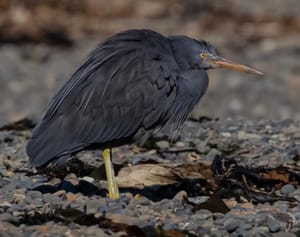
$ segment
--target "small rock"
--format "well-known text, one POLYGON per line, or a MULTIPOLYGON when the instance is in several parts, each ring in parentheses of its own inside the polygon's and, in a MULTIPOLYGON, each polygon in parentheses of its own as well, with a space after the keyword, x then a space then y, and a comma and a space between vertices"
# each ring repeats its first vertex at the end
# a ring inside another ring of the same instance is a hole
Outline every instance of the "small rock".
POLYGON ((170 147, 169 142, 167 141, 158 141, 157 143, 156 141, 156 146, 162 149, 165 149, 170 147))
MULTIPOLYGON (((60 190, 52 194, 55 196, 60 197, 61 197, 65 195, 66 193, 66 191, 64 190, 60 190)), ((43 198, 45 198, 46 195, 45 194, 43 198)))
POLYGON ((92 214, 93 212, 93 214, 98 212, 102 212, 107 210, 103 204, 104 203, 99 202, 99 200, 97 199, 91 199, 93 200, 89 200, 85 205, 86 205, 86 210, 87 214, 92 214))
POLYGON ((196 148, 198 152, 203 154, 208 153, 210 148, 208 147, 206 142, 201 142, 203 141, 199 142, 196 146, 196 148))
POLYGON ((209 212, 211 211, 204 209, 202 209, 198 211, 194 214, 196 215, 193 215, 191 219, 197 223, 198 221, 210 219, 212 218, 212 212, 209 212))
POLYGON ((7 158, 7 156, 3 154, 0 154, 0 166, 3 166, 4 164, 4 162, 7 158))
POLYGON ((281 223, 272 216, 270 215, 268 215, 267 218, 266 223, 270 231, 270 232, 274 233, 280 231, 281 229, 281 223))
POLYGON ((248 133, 244 131, 239 131, 237 135, 237 138, 240 140, 259 140, 263 137, 260 135, 252 133, 248 133))
POLYGON ((80 180, 78 185, 76 187, 76 191, 80 192, 84 195, 90 195, 98 191, 98 187, 93 184, 84 180, 80 180))
POLYGON ((238 229, 236 232, 236 236, 241 237, 245 237, 252 236, 249 231, 242 229, 244 230, 238 229))
POLYGON ((253 226, 249 223, 246 223, 242 224, 239 228, 242 230, 248 230, 252 229, 253 226))
POLYGON ((70 182, 71 184, 76 185, 80 182, 79 181, 77 177, 74 173, 71 173, 67 175, 64 179, 64 181, 70 182))
POLYGON ((221 213, 215 212, 217 213, 213 213, 213 216, 214 220, 218 220, 219 219, 224 218, 224 214, 222 213, 221 213))
POLYGON ((194 204, 199 205, 199 204, 204 202, 208 200, 209 198, 209 196, 199 196, 195 197, 188 197, 188 201, 194 204))
POLYGON ((8 178, 10 178, 14 176, 14 172, 9 170, 3 170, 5 171, 1 172, 2 176, 8 178))
POLYGON ((180 191, 174 196, 174 200, 183 200, 186 196, 187 198, 187 194, 186 191, 182 191, 184 190, 180 191))
POLYGON ((84 234, 86 236, 106 236, 103 229, 98 227, 98 225, 95 225, 91 226, 87 227, 87 228, 84 234))
POLYGON ((0 188, 1 188, 8 184, 10 182, 8 180, 4 179, 0 176, 0 188))
POLYGON ((82 177, 80 180, 83 180, 90 183, 95 183, 95 179, 93 177, 87 176, 82 177))
POLYGON ((11 213, 3 213, 1 214, 0 215, 0 222, 6 221, 8 221, 6 222, 11 221, 15 219, 15 215, 14 217, 11 213))
POLYGON ((273 237, 298 237, 293 233, 283 232, 280 232, 273 234, 273 237))
POLYGON ((227 138, 231 137, 231 133, 227 132, 223 132, 219 134, 222 134, 220 135, 227 138))
POLYGON ((287 184, 283 186, 280 190, 280 191, 282 195, 287 196, 294 192, 295 191, 295 187, 294 186, 290 184, 287 184))
POLYGON ((238 227, 239 229, 239 227, 241 223, 234 218, 228 218, 228 219, 224 221, 224 225, 223 225, 225 230, 229 233, 230 233, 234 232, 238 227))
POLYGON ((259 226, 255 228, 254 227, 251 231, 251 234, 248 236, 263 236, 261 237, 265 236, 267 237, 268 236, 272 236, 269 232, 269 228, 265 226, 259 226))
POLYGON ((67 201, 72 202, 76 201, 77 197, 75 194, 71 193, 66 193, 66 196, 65 197, 67 201))
POLYGON ((65 191, 68 192, 76 193, 77 191, 76 186, 75 188, 74 184, 69 181, 63 180, 61 184, 60 188, 65 191))
POLYGON ((221 155, 221 152, 219 150, 212 148, 214 149, 210 149, 212 150, 207 154, 207 158, 212 161, 216 156, 221 155))
POLYGON ((176 224, 172 223, 166 223, 168 224, 164 224, 163 227, 164 230, 173 230, 178 229, 178 226, 176 224))
POLYGON ((286 213, 288 211, 289 207, 289 203, 288 203, 284 201, 279 201, 275 203, 274 202, 274 206, 275 206, 281 211, 279 212, 286 213))
POLYGON ((300 132, 296 132, 293 136, 294 139, 300 139, 300 132))
POLYGON ((182 148, 186 146, 184 142, 179 141, 175 143, 175 146, 179 148, 182 148))

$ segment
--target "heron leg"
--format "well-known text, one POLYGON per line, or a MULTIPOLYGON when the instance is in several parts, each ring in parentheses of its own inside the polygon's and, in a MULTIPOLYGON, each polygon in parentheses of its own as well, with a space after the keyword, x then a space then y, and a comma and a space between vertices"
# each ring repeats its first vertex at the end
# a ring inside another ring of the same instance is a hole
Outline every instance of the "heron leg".
POLYGON ((109 149, 103 149, 102 154, 102 156, 104 160, 105 169, 106 173, 108 186, 108 190, 109 194, 108 195, 110 199, 118 199, 119 197, 119 191, 117 183, 115 177, 113 167, 111 160, 111 149, 107 148, 109 149))

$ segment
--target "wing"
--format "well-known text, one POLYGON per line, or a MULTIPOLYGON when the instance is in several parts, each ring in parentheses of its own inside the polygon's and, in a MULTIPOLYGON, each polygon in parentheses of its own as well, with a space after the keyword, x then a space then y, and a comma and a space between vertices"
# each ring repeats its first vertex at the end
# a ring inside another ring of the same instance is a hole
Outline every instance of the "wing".
POLYGON ((176 95, 176 81, 178 77, 177 65, 172 56, 172 50, 167 39, 159 34, 147 31, 130 31, 116 36, 104 43, 94 50, 88 58, 53 99, 43 119, 33 131, 32 137, 27 146, 27 152, 33 165, 39 167, 58 157, 78 151, 89 145, 96 143, 104 144, 123 139, 131 138, 140 131, 149 131, 158 125, 164 125, 168 119, 168 108, 173 102, 176 95))

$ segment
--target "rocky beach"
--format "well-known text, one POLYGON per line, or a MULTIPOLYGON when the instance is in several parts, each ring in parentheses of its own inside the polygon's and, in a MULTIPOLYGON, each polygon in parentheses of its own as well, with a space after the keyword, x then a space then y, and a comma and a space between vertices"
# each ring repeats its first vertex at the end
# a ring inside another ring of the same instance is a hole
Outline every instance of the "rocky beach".
POLYGON ((278 1, 267 0, 246 2, 241 0, 211 1, 139 1, 135 0, 113 1, 70 1, 47 0, 37 3, 29 0, 11 1, 2 0, 0 4, 0 230, 0 236, 163 236, 167 237, 200 236, 300 236, 300 109, 299 105, 300 77, 299 63, 300 49, 299 39, 300 20, 299 16, 300 4, 296 0, 278 1), (132 144, 113 149, 113 161, 121 193, 119 201, 107 199, 106 182, 103 161, 99 151, 85 151, 78 153, 64 169, 38 171, 30 166, 25 150, 32 129, 41 117, 54 93, 63 85, 89 52, 100 42, 113 34, 131 28, 145 28, 155 30, 165 35, 184 34, 211 42, 222 56, 250 65, 264 72, 262 77, 220 70, 209 72, 210 82, 208 92, 197 106, 175 140, 170 141, 165 134, 154 134, 142 148, 132 144))

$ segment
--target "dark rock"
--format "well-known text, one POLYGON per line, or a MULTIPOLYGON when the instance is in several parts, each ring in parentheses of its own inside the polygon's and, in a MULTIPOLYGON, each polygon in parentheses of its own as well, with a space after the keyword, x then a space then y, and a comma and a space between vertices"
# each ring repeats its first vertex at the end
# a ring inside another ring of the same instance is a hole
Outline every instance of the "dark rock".
POLYGON ((65 190, 67 192, 77 193, 78 191, 76 188, 71 182, 63 180, 60 186, 60 189, 65 190))

